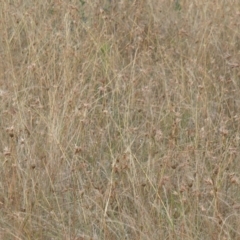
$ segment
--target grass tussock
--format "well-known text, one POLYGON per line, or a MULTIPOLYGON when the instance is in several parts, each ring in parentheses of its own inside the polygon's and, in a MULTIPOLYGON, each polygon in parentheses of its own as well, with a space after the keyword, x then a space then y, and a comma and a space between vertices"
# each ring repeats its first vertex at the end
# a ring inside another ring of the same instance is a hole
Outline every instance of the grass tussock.
POLYGON ((112 239, 146 240, 161 239, 240 239, 240 179, 239 149, 240 139, 240 48, 239 1, 194 1, 190 0, 170 1, 159 0, 85 1, 79 0, 33 1, 3 0, 0 4, 0 152, 0 239, 65 239, 69 240, 112 239))

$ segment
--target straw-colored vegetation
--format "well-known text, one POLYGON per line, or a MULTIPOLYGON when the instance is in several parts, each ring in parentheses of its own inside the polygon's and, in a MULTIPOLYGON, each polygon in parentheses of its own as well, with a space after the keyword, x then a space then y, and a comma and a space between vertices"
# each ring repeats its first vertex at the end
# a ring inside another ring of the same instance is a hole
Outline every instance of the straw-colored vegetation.
POLYGON ((193 0, 176 1, 158 0, 86 1, 68 0, 3 0, 0 4, 0 193, 0 240, 22 239, 111 240, 118 239, 141 240, 178 239, 186 240, 197 239, 240 239, 240 156, 239 152, 240 132, 240 0, 201 1, 193 0))

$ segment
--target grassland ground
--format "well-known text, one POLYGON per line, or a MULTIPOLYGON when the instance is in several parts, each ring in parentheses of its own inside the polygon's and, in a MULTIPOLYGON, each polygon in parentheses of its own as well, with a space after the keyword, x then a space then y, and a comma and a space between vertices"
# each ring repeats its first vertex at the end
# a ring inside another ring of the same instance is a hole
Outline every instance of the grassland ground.
POLYGON ((227 1, 223 0, 207 1, 124 0, 120 1, 46 0, 39 1, 27 0, 2 0, 0 4, 0 209, 0 239, 9 240, 49 239, 83 240, 112 239, 147 240, 171 239, 198 240, 235 240, 240 239, 240 191, 239 187, 240 159, 239 149, 240 139, 240 0, 227 1))

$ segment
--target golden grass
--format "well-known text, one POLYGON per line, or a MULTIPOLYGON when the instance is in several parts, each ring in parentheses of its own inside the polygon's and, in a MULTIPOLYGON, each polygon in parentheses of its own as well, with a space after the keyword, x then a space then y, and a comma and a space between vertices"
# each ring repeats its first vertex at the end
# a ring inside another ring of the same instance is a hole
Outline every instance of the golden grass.
POLYGON ((190 0, 174 1, 155 0, 89 1, 42 0, 38 1, 3 0, 0 4, 0 128, 0 171, 0 239, 65 239, 69 240, 102 239, 110 240, 115 239, 143 240, 164 239, 240 239, 240 213, 239 164, 240 80, 239 68, 240 60, 240 4, 239 0, 194 1, 190 0))

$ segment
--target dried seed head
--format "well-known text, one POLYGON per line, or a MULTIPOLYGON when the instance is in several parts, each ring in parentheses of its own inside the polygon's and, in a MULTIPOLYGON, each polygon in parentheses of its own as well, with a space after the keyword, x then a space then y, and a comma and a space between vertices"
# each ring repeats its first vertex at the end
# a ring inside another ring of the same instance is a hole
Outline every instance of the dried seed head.
POLYGON ((26 140, 22 137, 21 136, 20 143, 22 145, 24 145, 25 141, 26 140))
POLYGON ((11 138, 15 137, 14 136, 14 127, 12 126, 8 128, 6 128, 6 130, 11 138))
POLYGON ((204 182, 208 185, 209 185, 213 186, 213 181, 209 178, 205 179, 204 182))
POLYGON ((33 163, 31 166, 31 169, 35 169, 36 167, 35 163, 34 165, 33 163))
POLYGON ((75 146, 75 152, 73 153, 77 154, 81 152, 82 150, 82 148, 76 145, 75 146))
POLYGON ((5 147, 3 152, 4 156, 10 156, 11 154, 11 152, 9 148, 7 147, 5 147))
POLYGON ((238 185, 239 184, 239 180, 237 176, 236 177, 235 173, 231 173, 233 174, 229 174, 229 178, 231 183, 233 184, 237 184, 238 185))

